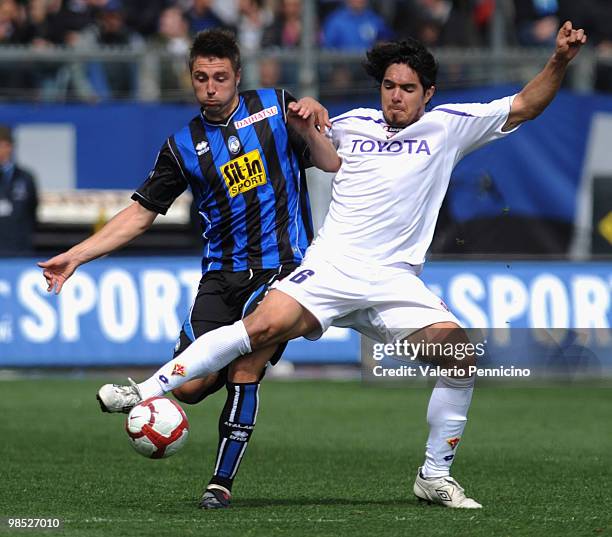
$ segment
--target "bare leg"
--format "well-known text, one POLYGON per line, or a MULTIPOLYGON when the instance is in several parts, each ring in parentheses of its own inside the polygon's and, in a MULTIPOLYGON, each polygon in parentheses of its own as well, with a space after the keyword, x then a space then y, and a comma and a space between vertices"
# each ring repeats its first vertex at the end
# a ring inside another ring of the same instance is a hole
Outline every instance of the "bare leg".
POLYGON ((181 386, 172 390, 172 393, 177 400, 187 404, 196 404, 224 387, 226 382, 226 370, 213 373, 201 378, 195 378, 186 382, 181 386))

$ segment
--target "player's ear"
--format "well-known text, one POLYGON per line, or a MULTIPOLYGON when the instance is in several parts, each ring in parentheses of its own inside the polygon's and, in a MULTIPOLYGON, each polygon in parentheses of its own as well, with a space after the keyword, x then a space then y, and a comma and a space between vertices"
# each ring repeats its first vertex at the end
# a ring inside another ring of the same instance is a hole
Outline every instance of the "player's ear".
POLYGON ((431 86, 426 90, 424 95, 425 105, 429 104, 429 103, 433 96, 435 92, 436 88, 435 86, 431 86))
POLYGON ((238 69, 236 72, 236 86, 237 88, 240 84, 241 78, 241 69, 238 69))

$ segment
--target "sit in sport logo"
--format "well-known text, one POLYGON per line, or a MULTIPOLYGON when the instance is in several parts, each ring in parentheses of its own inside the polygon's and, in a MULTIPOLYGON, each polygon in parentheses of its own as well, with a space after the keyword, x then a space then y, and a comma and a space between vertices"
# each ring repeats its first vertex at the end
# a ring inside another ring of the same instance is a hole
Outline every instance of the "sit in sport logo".
POLYGON ((235 197, 239 194, 246 192, 252 189, 266 184, 267 179, 262 159, 259 150, 253 150, 226 163, 220 168, 231 197, 235 197))

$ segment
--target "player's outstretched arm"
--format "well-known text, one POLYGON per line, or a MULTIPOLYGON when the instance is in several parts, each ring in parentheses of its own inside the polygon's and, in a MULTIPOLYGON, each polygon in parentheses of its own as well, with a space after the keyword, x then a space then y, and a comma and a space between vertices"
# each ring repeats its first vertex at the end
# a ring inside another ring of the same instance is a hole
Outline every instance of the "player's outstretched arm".
POLYGON ((556 41, 556 50, 542 71, 524 87, 514 100, 508 119, 502 130, 507 131, 516 127, 525 121, 533 119, 543 112, 553 99, 560 87, 568 65, 579 52, 581 47, 586 43, 587 37, 583 29, 574 29, 571 22, 567 21, 559 30, 556 41))
POLYGON ((37 265, 43 269, 43 273, 48 285, 48 292, 55 290, 56 295, 60 292, 64 283, 80 265, 109 253, 125 245, 148 229, 156 218, 157 213, 147 209, 137 202, 133 203, 121 211, 106 224, 103 228, 93 235, 65 252, 37 265))
POLYGON ((341 161, 332 143, 325 135, 325 127, 331 127, 327 110, 315 100, 310 98, 304 98, 289 104, 287 119, 288 123, 306 142, 310 150, 310 159, 317 168, 329 172, 337 172, 341 165, 341 161))

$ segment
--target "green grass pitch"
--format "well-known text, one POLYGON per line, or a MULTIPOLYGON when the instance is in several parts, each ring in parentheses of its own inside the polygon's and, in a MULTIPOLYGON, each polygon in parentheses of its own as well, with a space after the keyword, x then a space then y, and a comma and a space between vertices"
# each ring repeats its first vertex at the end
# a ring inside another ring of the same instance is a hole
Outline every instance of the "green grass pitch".
MULTIPOLYGON (((450 510, 418 503, 410 491, 416 469, 422 461, 426 430, 425 415, 429 389, 366 387, 357 382, 308 381, 296 382, 267 381, 263 384, 257 428, 234 487, 234 508, 223 511, 199 511, 195 506, 213 465, 218 414, 225 395, 221 393, 195 407, 185 406, 191 425, 190 439, 182 452, 164 461, 145 460, 130 448, 123 427, 124 416, 100 414, 94 395, 98 386, 108 379, 82 380, 38 379, 0 382, 1 455, 0 517, 61 517, 64 529, 44 533, 84 537, 147 536, 358 536, 396 535, 409 536, 584 536, 612 535, 612 390, 601 388, 577 387, 503 389, 483 388, 476 391, 468 424, 452 473, 485 508, 480 511, 450 510)), ((36 535, 35 531, 8 530, 6 524, 0 530, 1 535, 36 535)))

